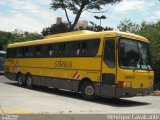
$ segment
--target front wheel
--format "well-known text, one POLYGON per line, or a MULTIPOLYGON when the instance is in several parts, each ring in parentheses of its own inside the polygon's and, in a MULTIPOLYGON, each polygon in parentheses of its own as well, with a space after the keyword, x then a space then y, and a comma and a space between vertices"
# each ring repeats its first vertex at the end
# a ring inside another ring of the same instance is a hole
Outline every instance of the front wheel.
POLYGON ((81 93, 84 98, 88 100, 92 100, 96 98, 95 91, 93 84, 90 82, 84 82, 81 87, 81 93))
POLYGON ((33 87, 33 81, 31 76, 29 74, 26 79, 26 87, 30 89, 34 88, 33 87))

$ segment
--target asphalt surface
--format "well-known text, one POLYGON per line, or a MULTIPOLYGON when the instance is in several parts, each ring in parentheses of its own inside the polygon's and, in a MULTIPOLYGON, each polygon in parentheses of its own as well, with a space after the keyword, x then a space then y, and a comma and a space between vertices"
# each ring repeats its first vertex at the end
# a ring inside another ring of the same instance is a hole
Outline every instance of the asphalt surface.
MULTIPOLYGON (((61 90, 56 90, 51 88, 37 87, 36 88, 32 90, 25 88, 19 87, 16 82, 11 81, 6 78, 2 75, 0 77, 0 114, 14 114, 22 116, 20 115, 28 114, 33 115, 37 114, 44 117, 44 113, 45 115, 53 115, 54 113, 54 119, 67 120, 78 120, 83 118, 81 114, 85 114, 84 116, 88 114, 92 114, 90 117, 84 117, 88 120, 93 119, 91 120, 97 119, 102 120, 98 117, 101 113, 101 118, 107 119, 106 118, 106 114, 159 114, 160 112, 160 97, 156 96, 135 97, 122 99, 118 100, 111 99, 101 98, 100 97, 93 101, 87 101, 82 98, 80 94, 72 92, 61 90), (98 115, 94 116, 93 117, 93 113, 98 115)), ((48 118, 46 117, 45 117, 46 120, 48 118)))

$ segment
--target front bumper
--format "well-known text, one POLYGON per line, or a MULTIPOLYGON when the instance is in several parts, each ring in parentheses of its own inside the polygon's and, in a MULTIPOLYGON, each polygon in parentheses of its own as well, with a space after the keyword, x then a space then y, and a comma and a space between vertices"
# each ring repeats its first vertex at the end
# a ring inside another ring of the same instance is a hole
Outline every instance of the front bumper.
POLYGON ((116 92, 115 97, 118 98, 128 97, 139 96, 145 96, 149 95, 153 92, 153 88, 141 88, 137 89, 133 88, 116 88, 116 92))

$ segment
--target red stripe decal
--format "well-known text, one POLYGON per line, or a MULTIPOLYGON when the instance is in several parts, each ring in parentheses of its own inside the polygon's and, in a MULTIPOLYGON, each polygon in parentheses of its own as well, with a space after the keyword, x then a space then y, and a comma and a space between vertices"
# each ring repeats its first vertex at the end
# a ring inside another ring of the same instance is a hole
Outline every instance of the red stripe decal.
POLYGON ((74 77, 76 76, 78 72, 76 72, 73 76, 72 78, 76 78, 74 77))
POLYGON ((18 61, 16 61, 15 65, 13 67, 12 72, 16 71, 15 70, 15 67, 18 61))
POLYGON ((78 79, 80 76, 80 74, 78 74, 76 78, 78 79))
POLYGON ((19 65, 18 60, 17 60, 12 70, 13 73, 14 71, 14 73, 18 71, 19 67, 19 65))

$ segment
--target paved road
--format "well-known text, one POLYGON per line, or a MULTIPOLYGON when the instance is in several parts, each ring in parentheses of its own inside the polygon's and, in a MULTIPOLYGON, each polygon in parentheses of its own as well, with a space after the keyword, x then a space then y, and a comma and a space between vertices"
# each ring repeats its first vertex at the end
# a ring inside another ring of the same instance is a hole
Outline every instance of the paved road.
POLYGON ((147 113, 145 114, 151 113, 156 114, 160 113, 160 97, 156 96, 136 97, 128 98, 117 100, 108 99, 104 98, 99 98, 95 101, 87 101, 81 98, 81 95, 76 93, 66 91, 50 89, 41 87, 37 87, 36 89, 32 90, 24 88, 18 86, 16 82, 14 82, 10 81, 3 76, 0 76, 0 114, 54 114, 118 114, 124 114, 129 113, 127 114, 147 113))

